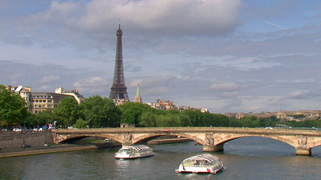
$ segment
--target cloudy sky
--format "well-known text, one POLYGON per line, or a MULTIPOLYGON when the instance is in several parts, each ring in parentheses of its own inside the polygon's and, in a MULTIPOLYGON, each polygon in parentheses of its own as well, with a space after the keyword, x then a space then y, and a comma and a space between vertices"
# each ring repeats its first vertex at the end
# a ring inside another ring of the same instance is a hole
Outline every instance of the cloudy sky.
POLYGON ((35 92, 51 92, 61 86, 67 89, 78 89, 80 93, 86 97, 97 95, 108 97, 112 83, 115 60, 116 32, 119 22, 123 31, 123 52, 126 83, 130 100, 134 99, 137 84, 140 84, 142 98, 144 102, 154 102, 158 99, 171 100, 176 104, 200 108, 205 107, 214 113, 237 112, 254 112, 311 109, 321 109, 321 4, 319 0, 148 0, 32 0, 25 1, 17 0, 0 0, 0 84, 29 86, 35 92))

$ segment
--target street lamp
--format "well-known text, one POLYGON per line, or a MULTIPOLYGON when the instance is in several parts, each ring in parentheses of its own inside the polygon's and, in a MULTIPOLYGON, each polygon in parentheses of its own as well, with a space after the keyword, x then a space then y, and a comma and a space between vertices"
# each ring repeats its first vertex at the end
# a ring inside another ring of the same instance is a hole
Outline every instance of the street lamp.
POLYGON ((26 132, 25 123, 25 117, 24 120, 24 124, 22 132, 23 134, 23 140, 22 147, 25 148, 26 147, 25 142, 25 130, 26 132))

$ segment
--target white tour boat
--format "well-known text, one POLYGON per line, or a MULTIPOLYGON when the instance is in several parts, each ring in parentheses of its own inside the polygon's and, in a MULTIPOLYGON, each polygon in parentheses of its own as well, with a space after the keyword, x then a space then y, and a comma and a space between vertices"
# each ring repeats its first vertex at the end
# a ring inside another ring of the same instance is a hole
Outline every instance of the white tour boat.
POLYGON ((198 155, 187 158, 183 160, 178 169, 174 170, 177 172, 184 173, 208 173, 215 174, 218 172, 223 169, 223 162, 217 157, 210 154, 200 154, 202 155, 198 155))
POLYGON ((118 159, 133 159, 138 158, 149 157, 154 155, 153 149, 145 145, 136 145, 134 146, 127 146, 123 147, 115 154, 115 158, 118 159))

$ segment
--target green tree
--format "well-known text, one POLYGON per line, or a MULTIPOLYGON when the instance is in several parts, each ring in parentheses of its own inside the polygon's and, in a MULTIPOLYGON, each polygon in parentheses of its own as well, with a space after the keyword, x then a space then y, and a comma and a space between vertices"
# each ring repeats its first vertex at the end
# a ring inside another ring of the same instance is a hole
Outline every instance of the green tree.
POLYGON ((165 111, 166 113, 164 114, 172 114, 177 115, 181 113, 177 110, 170 109, 170 110, 165 111))
POLYGON ((192 126, 192 122, 190 117, 188 115, 181 113, 180 114, 181 126, 186 127, 192 126))
POLYGON ((25 106, 25 101, 17 94, 15 94, 7 90, 4 85, 0 85, 0 119, 1 125, 3 125, 7 127, 7 128, 13 125, 21 125, 25 122, 28 115, 28 112, 26 107, 25 106))
POLYGON ((78 129, 82 128, 86 128, 87 126, 88 124, 89 126, 89 121, 86 121, 82 119, 78 119, 74 125, 72 126, 75 128, 80 128, 78 129))
POLYGON ((156 116, 158 116, 154 113, 150 111, 146 112, 143 112, 141 116, 140 123, 139 121, 139 126, 144 127, 156 127, 156 116))
POLYGON ((157 127, 180 127, 181 125, 180 117, 179 114, 167 114, 163 115, 158 115, 156 119, 157 127))
POLYGON ((202 114, 202 119, 201 117, 202 121, 202 126, 214 126, 215 124, 215 118, 214 114, 212 114, 208 112, 202 114))
POLYGON ((220 114, 216 115, 220 118, 218 119, 221 119, 221 122, 222 126, 227 127, 229 126, 229 119, 226 115, 220 114))
POLYGON ((54 109, 54 116, 57 117, 58 123, 59 124, 63 125, 64 127, 68 127, 71 125, 75 124, 77 119, 80 117, 80 109, 78 104, 76 100, 72 97, 67 97, 63 99, 62 98, 60 105, 59 103, 58 107, 54 109))
POLYGON ((202 114, 200 110, 185 110, 181 112, 181 117, 182 115, 184 117, 184 121, 189 121, 191 122, 191 126, 202 126, 203 124, 202 120, 201 117, 202 119, 202 114))
POLYGON ((26 119, 26 126, 28 127, 32 126, 30 127, 36 127, 37 123, 36 116, 36 114, 31 114, 33 113, 28 112, 28 115, 26 119))
POLYGON ((241 127, 241 122, 237 119, 233 118, 231 119, 230 119, 229 123, 229 127, 241 127))
POLYGON ((167 119, 168 127, 180 127, 182 125, 179 114, 171 114, 166 117, 167 119))
POLYGON ((154 113, 157 112, 149 106, 150 105, 145 104, 130 102, 128 102, 118 106, 121 112, 121 123, 134 124, 137 126, 140 126, 144 124, 145 123, 140 123, 142 114, 145 112, 149 112, 150 111, 154 113))
POLYGON ((35 118, 35 122, 33 122, 33 126, 41 127, 51 123, 53 123, 54 119, 54 115, 52 111, 44 111, 37 113, 35 118))
POLYGON ((82 102, 80 106, 81 108, 86 121, 88 121, 89 125, 92 127, 96 128, 105 127, 119 127, 120 123, 120 113, 119 109, 115 106, 112 100, 107 98, 103 98, 97 95, 95 96, 90 97, 83 102, 82 102))
POLYGON ((259 121, 257 121, 257 117, 253 116, 249 117, 245 117, 240 120, 241 123, 243 127, 249 127, 253 128, 255 127, 259 127, 259 121))

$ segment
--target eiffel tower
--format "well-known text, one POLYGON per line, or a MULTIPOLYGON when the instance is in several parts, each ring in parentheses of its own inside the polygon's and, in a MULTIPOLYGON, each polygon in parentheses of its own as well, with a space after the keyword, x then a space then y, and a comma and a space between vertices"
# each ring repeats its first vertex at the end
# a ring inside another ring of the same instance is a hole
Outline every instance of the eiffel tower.
POLYGON ((109 98, 112 99, 117 102, 120 101, 129 101, 128 95, 127 92, 127 88, 125 84, 125 80, 124 76, 123 65, 122 45, 122 36, 123 34, 119 23, 119 27, 116 33, 117 39, 116 51, 115 68, 114 72, 113 85, 112 85, 110 94, 109 98))

